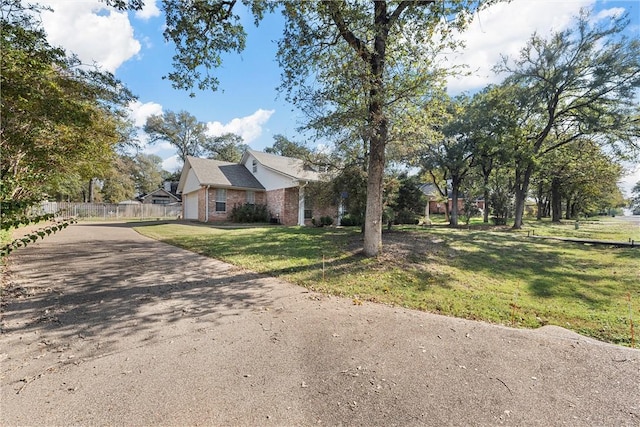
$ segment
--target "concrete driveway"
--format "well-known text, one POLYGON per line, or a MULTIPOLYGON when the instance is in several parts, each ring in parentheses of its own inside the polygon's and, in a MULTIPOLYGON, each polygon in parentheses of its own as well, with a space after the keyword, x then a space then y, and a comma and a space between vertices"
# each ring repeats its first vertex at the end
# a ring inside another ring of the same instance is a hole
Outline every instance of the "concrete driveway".
POLYGON ((261 276, 141 236, 124 223, 80 223, 11 255, 5 272, 0 341, 0 425, 17 425, 385 425, 567 425, 640 426, 640 351, 594 341, 550 325, 538 330, 520 330, 375 304, 353 305, 351 300, 321 295, 275 279, 261 276))

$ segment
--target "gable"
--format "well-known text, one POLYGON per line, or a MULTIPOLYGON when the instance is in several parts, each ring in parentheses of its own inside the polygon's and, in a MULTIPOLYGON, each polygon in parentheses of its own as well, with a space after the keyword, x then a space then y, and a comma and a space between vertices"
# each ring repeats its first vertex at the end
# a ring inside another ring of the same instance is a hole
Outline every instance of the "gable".
POLYGON ((253 171, 253 160, 255 160, 264 168, 278 174, 297 181, 322 181, 320 174, 318 172, 307 166, 303 160, 299 159, 251 150, 247 150, 243 156, 241 162, 249 170, 253 171))
POLYGON ((167 197, 174 200, 175 201, 179 201, 179 198, 175 195, 169 192, 162 188, 159 188, 139 198, 143 199, 152 198, 155 196, 167 197))

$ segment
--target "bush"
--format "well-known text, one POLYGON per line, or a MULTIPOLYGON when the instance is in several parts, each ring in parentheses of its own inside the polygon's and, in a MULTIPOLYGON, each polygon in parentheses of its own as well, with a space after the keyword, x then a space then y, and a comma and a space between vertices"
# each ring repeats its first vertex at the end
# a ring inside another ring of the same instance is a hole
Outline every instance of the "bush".
POLYGON ((318 219, 320 220, 316 220, 316 218, 312 218, 312 221, 311 221, 314 226, 320 227, 329 226, 333 224, 333 218, 330 216, 323 216, 318 219))
POLYGON ((246 204, 242 205, 234 205, 229 219, 233 222, 242 223, 252 223, 263 222, 265 223, 269 222, 271 216, 266 205, 256 204, 246 204))
POLYGON ((476 202, 473 198, 465 198, 464 203, 462 214, 464 220, 466 225, 469 225, 471 218, 478 216, 482 213, 478 207, 476 202))
POLYGON ((362 226, 363 222, 363 221, 362 217, 348 214, 342 217, 340 221, 340 225, 345 226, 362 226))
POLYGON ((395 224, 401 224, 418 225, 419 221, 418 215, 413 212, 409 210, 402 210, 398 212, 395 218, 395 224))

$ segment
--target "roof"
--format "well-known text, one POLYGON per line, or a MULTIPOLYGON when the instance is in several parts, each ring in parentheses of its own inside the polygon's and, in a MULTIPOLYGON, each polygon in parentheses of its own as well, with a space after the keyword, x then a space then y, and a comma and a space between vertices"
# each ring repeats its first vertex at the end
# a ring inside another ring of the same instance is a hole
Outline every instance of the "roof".
POLYGON ((264 190, 264 188, 245 166, 240 164, 209 159, 205 159, 188 156, 185 162, 185 166, 180 181, 177 191, 182 191, 186 180, 187 165, 189 165, 201 185, 209 185, 218 187, 239 188, 255 190, 264 190))
POLYGON ((433 183, 426 183, 419 186, 420 191, 424 194, 429 197, 440 197, 440 195, 436 187, 433 183))
POLYGON ((165 195, 170 197, 176 200, 176 201, 180 201, 180 197, 177 196, 166 190, 162 188, 159 188, 151 192, 141 196, 139 198, 143 200, 149 197, 152 197, 158 195, 165 195))
POLYGON ((259 163, 265 167, 274 171, 298 180, 309 181, 322 181, 321 174, 307 165, 304 161, 300 159, 282 156, 248 149, 244 154, 240 163, 245 163, 250 153, 259 163))

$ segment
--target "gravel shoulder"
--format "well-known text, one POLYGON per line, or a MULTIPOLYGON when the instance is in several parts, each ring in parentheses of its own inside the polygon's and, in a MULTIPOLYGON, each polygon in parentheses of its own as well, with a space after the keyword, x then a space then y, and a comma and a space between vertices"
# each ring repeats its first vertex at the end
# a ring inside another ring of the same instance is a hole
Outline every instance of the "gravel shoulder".
POLYGON ((351 300, 323 295, 143 237, 123 223, 79 223, 10 255, 3 275, 0 345, 0 425, 378 425, 574 425, 640 425, 640 351, 598 342, 558 327, 547 326, 537 330, 521 330, 370 303, 355 306, 351 300))

